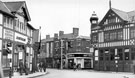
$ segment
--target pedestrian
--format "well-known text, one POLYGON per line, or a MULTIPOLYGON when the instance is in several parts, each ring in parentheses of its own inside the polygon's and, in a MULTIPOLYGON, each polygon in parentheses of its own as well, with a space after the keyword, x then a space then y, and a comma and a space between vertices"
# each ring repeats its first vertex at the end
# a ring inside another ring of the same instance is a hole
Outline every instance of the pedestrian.
POLYGON ((77 70, 80 70, 81 68, 81 64, 77 64, 77 70))
POLYGON ((43 71, 46 72, 46 63, 44 61, 42 64, 43 71))
POLYGON ((39 63, 37 63, 37 67, 38 73, 40 71, 39 68, 39 63))
POLYGON ((24 64, 24 69, 23 69, 25 73, 25 75, 28 75, 28 68, 26 64, 24 64))
POLYGON ((74 71, 76 71, 76 63, 74 63, 73 66, 74 71))
POLYGON ((39 71, 42 72, 42 62, 40 62, 39 65, 39 71))
POLYGON ((20 60, 19 65, 19 69, 20 75, 22 75, 24 68, 23 70, 24 66, 22 60, 20 60))

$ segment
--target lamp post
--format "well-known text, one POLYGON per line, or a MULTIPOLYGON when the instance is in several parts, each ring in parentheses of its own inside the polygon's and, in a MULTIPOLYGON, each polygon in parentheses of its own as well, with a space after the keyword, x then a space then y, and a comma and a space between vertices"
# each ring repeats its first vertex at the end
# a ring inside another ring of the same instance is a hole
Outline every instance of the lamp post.
POLYGON ((60 40, 61 44, 61 69, 63 69, 63 57, 62 59, 63 53, 63 40, 62 39, 60 40))
POLYGON ((118 54, 115 58, 116 68, 116 72, 118 72, 118 63, 119 57, 118 54))
POLYGON ((8 59, 10 59, 10 69, 9 74, 9 78, 11 78, 12 74, 12 59, 11 61, 12 57, 12 54, 10 54, 12 53, 8 54, 8 59))

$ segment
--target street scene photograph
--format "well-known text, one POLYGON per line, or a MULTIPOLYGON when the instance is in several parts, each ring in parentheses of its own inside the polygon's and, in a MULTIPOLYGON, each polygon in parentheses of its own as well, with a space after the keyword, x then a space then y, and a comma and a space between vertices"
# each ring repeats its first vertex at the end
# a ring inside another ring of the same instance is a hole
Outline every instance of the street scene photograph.
POLYGON ((135 78, 135 0, 0 0, 0 78, 135 78))

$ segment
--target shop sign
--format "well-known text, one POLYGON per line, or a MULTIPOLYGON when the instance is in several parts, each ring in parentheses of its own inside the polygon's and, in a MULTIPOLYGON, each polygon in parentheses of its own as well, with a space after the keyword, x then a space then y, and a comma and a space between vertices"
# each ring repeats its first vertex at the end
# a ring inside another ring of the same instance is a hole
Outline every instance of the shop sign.
POLYGON ((13 40, 14 35, 13 31, 5 29, 4 28, 3 38, 6 39, 13 40))
POLYGON ((15 41, 20 42, 26 44, 27 44, 28 40, 27 36, 21 35, 23 34, 15 33, 15 41))

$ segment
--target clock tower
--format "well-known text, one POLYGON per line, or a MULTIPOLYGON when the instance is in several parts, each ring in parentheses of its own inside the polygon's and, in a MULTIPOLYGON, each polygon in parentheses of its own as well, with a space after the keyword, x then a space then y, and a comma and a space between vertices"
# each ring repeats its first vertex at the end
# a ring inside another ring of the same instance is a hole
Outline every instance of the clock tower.
POLYGON ((98 18, 95 12, 95 10, 90 18, 91 28, 91 29, 95 28, 98 24, 98 18))

